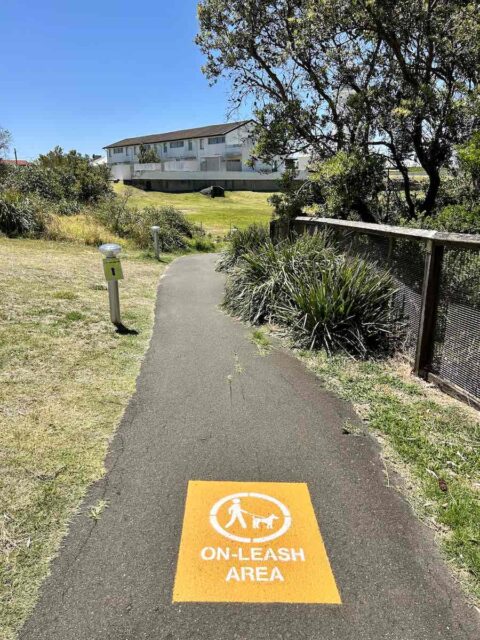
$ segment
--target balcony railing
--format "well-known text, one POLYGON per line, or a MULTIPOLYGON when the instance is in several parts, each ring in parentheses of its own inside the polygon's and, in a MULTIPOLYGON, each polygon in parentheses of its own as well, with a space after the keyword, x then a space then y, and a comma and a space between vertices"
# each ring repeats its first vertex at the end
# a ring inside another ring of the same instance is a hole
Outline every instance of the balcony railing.
POLYGON ((225 145, 225 151, 224 153, 225 157, 230 158, 234 157, 235 158, 241 157, 242 153, 242 145, 238 144, 233 144, 235 145, 225 145))

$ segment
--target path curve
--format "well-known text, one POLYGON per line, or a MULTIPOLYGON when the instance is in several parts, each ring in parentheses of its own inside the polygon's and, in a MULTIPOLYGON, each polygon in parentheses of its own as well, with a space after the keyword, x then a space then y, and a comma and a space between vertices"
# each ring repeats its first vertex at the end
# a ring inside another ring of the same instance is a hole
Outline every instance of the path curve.
POLYGON ((466 603, 443 563, 427 529, 416 520, 406 502, 395 489, 386 487, 382 462, 373 438, 342 435, 344 421, 356 419, 349 405, 323 389, 320 381, 293 357, 279 348, 262 358, 250 340, 249 328, 225 315, 217 307, 222 295, 223 277, 214 272, 215 255, 195 255, 179 259, 171 265, 159 287, 154 333, 133 396, 109 452, 106 477, 91 488, 80 514, 75 519, 42 590, 39 603, 21 633, 21 640, 301 640, 477 640, 480 636, 477 614, 466 603), (343 602, 342 606, 273 604, 171 604, 187 483, 192 480, 307 482, 343 602), (85 513, 102 496, 110 505, 95 524, 85 513))

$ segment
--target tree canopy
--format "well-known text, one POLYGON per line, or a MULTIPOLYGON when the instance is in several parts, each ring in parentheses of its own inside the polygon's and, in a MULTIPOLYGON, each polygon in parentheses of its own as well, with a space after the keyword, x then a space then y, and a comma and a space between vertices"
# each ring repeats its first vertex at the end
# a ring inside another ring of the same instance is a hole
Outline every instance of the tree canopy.
POLYGON ((153 146, 148 146, 142 143, 139 148, 138 162, 142 164, 147 163, 156 163, 160 162, 160 158, 156 150, 153 146))
POLYGON ((0 127, 0 157, 5 156, 8 151, 10 147, 11 141, 11 136, 10 132, 6 129, 0 127))
MULTIPOLYGON (((351 177, 356 162, 361 164, 358 173, 364 179, 366 165, 378 173, 378 165, 387 163, 399 170, 403 182, 405 217, 435 214, 441 181, 441 169, 450 163, 456 145, 465 143, 478 127, 480 117, 478 79, 480 68, 480 3, 456 0, 266 0, 201 0, 198 6, 200 26, 197 42, 207 59, 203 70, 212 82, 224 76, 231 81, 233 108, 252 100, 257 140, 256 154, 264 159, 307 150, 319 164, 341 153, 339 164, 346 167, 351 177), (412 158, 418 160, 429 178, 423 198, 415 199, 407 166, 412 158)), ((349 194, 349 205, 364 221, 376 219, 371 195, 359 188, 356 195, 349 194)), ((378 181, 372 179, 372 189, 378 189, 378 181)))

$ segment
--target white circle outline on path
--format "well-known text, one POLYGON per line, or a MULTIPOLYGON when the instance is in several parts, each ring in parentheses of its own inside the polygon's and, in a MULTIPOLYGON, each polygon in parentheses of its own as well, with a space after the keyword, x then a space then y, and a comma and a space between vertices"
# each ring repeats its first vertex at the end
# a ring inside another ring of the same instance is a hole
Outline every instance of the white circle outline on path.
POLYGON ((251 543, 261 543, 273 540, 283 535, 291 527, 291 515, 287 507, 280 501, 268 495, 254 492, 241 492, 226 496, 215 503, 210 512, 209 519, 212 526, 218 533, 227 538, 238 542, 251 543), (253 538, 238 536, 227 531, 218 523, 217 514, 220 508, 227 502, 236 498, 242 498, 244 497, 251 497, 265 500, 274 504, 280 509, 284 517, 284 522, 281 528, 276 532, 270 535, 263 537, 257 537, 253 538))

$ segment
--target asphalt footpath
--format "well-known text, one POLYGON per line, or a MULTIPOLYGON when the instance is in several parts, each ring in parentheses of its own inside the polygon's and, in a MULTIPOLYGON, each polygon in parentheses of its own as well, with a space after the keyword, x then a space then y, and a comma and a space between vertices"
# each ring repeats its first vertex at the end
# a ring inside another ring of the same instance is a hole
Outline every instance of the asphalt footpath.
POLYGON ((467 603, 436 548, 430 530, 419 522, 396 487, 396 476, 390 468, 388 482, 376 442, 370 437, 344 434, 345 420, 358 420, 350 406, 330 393, 300 362, 279 346, 263 357, 251 340, 251 329, 219 310, 224 278, 214 271, 215 255, 194 255, 175 260, 159 285, 154 332, 133 396, 109 450, 106 476, 89 490, 42 588, 38 603, 19 636, 23 640, 271 640, 276 639, 343 640, 479 640, 480 632, 479 614, 467 603), (187 489, 190 480, 307 483, 342 604, 199 602, 172 602, 187 489), (109 505, 95 522, 87 512, 101 498, 109 505))

